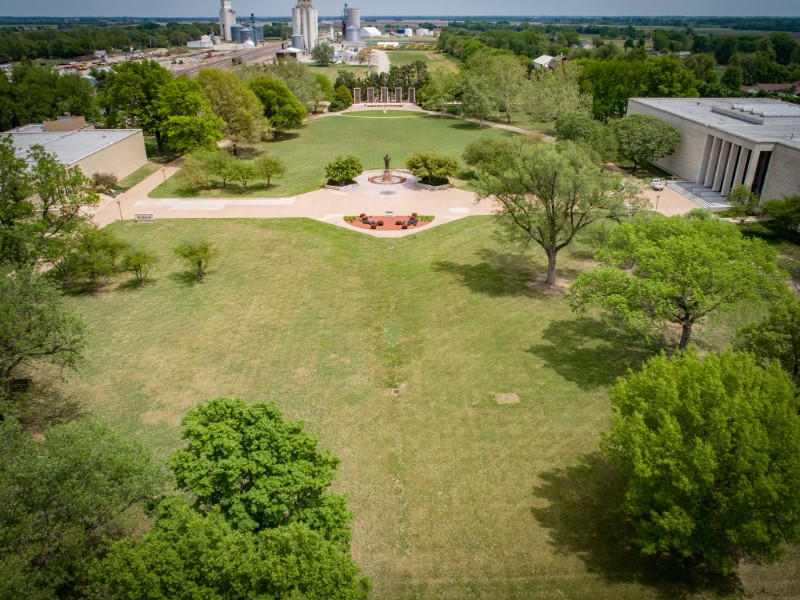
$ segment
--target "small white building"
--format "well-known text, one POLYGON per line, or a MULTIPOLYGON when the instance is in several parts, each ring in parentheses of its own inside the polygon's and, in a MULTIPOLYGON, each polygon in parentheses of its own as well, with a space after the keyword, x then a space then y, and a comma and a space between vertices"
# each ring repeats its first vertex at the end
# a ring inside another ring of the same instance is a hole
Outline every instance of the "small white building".
POLYGON ((361 27, 361 38, 371 38, 382 37, 383 35, 380 30, 375 27, 361 27))
POLYGON ((209 35, 205 35, 200 38, 200 40, 188 42, 187 47, 193 49, 207 49, 213 47, 213 40, 209 35))

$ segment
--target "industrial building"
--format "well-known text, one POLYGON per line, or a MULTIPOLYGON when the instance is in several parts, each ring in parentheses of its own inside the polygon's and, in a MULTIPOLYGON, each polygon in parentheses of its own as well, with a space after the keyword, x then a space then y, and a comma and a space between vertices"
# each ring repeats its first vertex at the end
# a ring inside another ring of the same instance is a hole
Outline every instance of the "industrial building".
POLYGON ((293 47, 304 51, 310 53, 317 44, 318 32, 318 13, 317 9, 313 7, 311 0, 298 0, 296 7, 292 9, 292 24, 293 28, 292 43, 293 47), (299 46, 300 37, 302 37, 303 46, 299 46))
POLYGON ((78 167, 85 175, 90 177, 96 173, 110 173, 121 179, 129 175, 147 163, 143 134, 141 129, 95 129, 92 125, 87 125, 83 117, 63 117, 56 121, 27 125, 2 134, 10 136, 17 156, 26 159, 31 146, 38 145, 44 147, 45 151, 54 155, 60 163, 70 167, 78 167))
POLYGON ((651 115, 674 125, 681 134, 679 146, 673 154, 658 160, 656 164, 682 180, 669 185, 702 205, 714 208, 725 206, 725 197, 735 185, 745 184, 764 200, 800 194, 800 106, 782 101, 760 98, 632 98, 628 105, 628 115, 641 114, 651 115))

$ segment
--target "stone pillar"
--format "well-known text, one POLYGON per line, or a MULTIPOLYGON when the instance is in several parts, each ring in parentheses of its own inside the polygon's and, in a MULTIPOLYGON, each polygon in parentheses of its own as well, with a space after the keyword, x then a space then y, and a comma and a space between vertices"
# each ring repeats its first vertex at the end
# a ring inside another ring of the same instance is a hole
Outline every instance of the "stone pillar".
POLYGON ((375 88, 371 87, 367 89, 367 103, 372 105, 375 101, 375 88))
POLYGON ((403 88, 399 87, 396 87, 395 90, 395 98, 394 96, 395 103, 402 103, 403 101, 403 88))
POLYGON ((409 88, 408 91, 408 102, 412 104, 416 104, 416 89, 414 88, 409 88))
POLYGON ((381 98, 380 102, 386 104, 384 103, 388 103, 388 87, 382 87, 381 90, 381 98))
POLYGON ((360 104, 362 103, 361 94, 361 88, 354 88, 353 92, 354 104, 360 104))
POLYGON ((735 170, 742 146, 736 144, 732 144, 724 175, 720 192, 722 196, 727 196, 732 187, 732 182, 734 178, 735 170))
POLYGON ((724 174, 731 148, 731 142, 727 141, 723 141, 717 163, 712 189, 718 192, 721 190, 724 174))
POLYGON ((705 175, 702 182, 697 182, 706 187, 711 187, 715 176, 715 172, 720 152, 722 141, 720 138, 714 138, 712 149, 705 175))

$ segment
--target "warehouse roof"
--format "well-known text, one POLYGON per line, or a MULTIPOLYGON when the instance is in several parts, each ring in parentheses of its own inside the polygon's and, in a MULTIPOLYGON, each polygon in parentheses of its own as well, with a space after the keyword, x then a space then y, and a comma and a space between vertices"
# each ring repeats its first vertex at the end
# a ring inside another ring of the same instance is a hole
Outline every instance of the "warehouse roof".
POLYGON ((16 150, 16 155, 25 158, 31 147, 35 145, 42 145, 47 152, 55 155, 60 163, 67 165, 73 165, 90 156, 131 136, 138 134, 142 130, 134 129, 85 129, 63 132, 45 132, 43 124, 34 124, 18 128, 1 135, 9 135, 16 150))

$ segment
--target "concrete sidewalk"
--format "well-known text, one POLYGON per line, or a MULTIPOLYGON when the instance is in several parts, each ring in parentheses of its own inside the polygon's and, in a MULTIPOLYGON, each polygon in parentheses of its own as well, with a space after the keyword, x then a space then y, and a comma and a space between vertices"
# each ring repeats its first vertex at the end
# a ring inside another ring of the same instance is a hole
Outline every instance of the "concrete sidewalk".
POLYGON ((401 237, 421 230, 380 231, 355 228, 345 222, 344 217, 365 213, 381 217, 390 211, 395 215, 407 216, 413 212, 436 217, 425 229, 473 215, 487 215, 492 213, 491 201, 476 203, 474 193, 452 188, 436 191, 416 190, 416 178, 401 170, 392 170, 410 178, 406 184, 387 186, 377 186, 364 181, 370 176, 383 171, 368 172, 357 178, 362 184, 357 188, 345 190, 322 189, 289 198, 181 198, 164 199, 148 198, 149 193, 179 169, 176 161, 116 198, 107 198, 95 214, 93 220, 100 228, 120 219, 120 212, 125 220, 133 220, 136 213, 152 213, 156 219, 187 218, 272 218, 307 217, 377 237, 401 237))
MULTIPOLYGON (((368 178, 383 171, 368 171, 358 177, 359 187, 343 190, 322 189, 289 198, 177 198, 162 199, 148 198, 149 193, 178 171, 181 159, 162 168, 131 189, 116 198, 103 197, 103 202, 93 215, 93 222, 102 227, 119 220, 133 220, 136 213, 151 213, 157 219, 204 218, 278 218, 301 217, 310 218, 376 237, 401 237, 469 216, 493 214, 493 203, 489 201, 476 202, 475 193, 453 188, 433 191, 418 189, 416 177, 401 169, 393 169, 392 173, 404 175, 408 182, 397 185, 377 185, 368 183, 368 178), (435 217, 433 223, 419 230, 384 231, 355 228, 343 221, 345 216, 356 216, 363 212, 373 216, 386 216, 390 212, 398 216, 407 216, 414 212, 435 217)), ((684 214, 699 206, 668 187, 660 191, 646 189, 642 192, 650 201, 654 210, 658 199, 658 212, 667 215, 684 214)))

